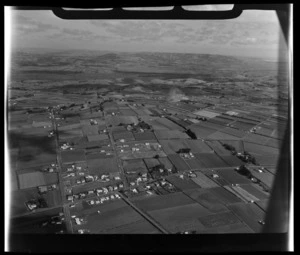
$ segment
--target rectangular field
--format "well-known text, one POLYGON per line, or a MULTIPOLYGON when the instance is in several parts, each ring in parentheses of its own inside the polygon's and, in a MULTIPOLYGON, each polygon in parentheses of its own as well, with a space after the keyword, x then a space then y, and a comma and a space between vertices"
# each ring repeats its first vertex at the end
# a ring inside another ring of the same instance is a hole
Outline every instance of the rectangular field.
POLYGON ((250 194, 256 197, 260 200, 264 200, 269 199, 269 196, 265 193, 264 193, 258 189, 256 188, 254 184, 244 184, 239 187, 246 191, 250 194))
POLYGON ((228 127, 225 128, 219 131, 230 135, 231 135, 235 137, 240 138, 244 137, 247 134, 243 131, 239 130, 228 127))
POLYGON ((161 231, 159 230, 147 221, 148 220, 143 219, 129 224, 119 226, 105 231, 105 234, 161 234, 161 231))
POLYGON ((88 142, 93 142, 102 141, 109 142, 108 140, 109 138, 107 134, 97 134, 93 135, 89 135, 87 136, 88 142))
POLYGON ((211 192, 226 206, 230 204, 241 202, 241 199, 240 199, 236 196, 231 193, 224 188, 220 187, 215 187, 217 188, 211 188, 210 191, 211 192))
POLYGON ((212 152, 212 149, 204 142, 200 140, 181 139, 177 139, 175 140, 159 140, 159 143, 162 145, 163 149, 166 153, 167 154, 174 154, 179 150, 184 148, 188 148, 190 149, 192 153, 197 153, 212 152))
POLYGON ((197 153, 195 154, 194 154, 196 158, 202 162, 205 166, 205 167, 210 168, 228 167, 228 164, 219 157, 214 153, 197 153))
POLYGON ((194 203, 194 201, 184 194, 180 192, 176 192, 178 193, 171 193, 166 195, 150 197, 139 200, 133 201, 133 202, 136 206, 144 211, 148 211, 147 212, 155 210, 160 210, 162 209, 174 207, 181 206, 194 203))
POLYGON ((221 157, 223 161, 227 163, 228 166, 235 167, 239 166, 243 164, 244 164, 244 162, 240 160, 240 159, 235 156, 231 155, 229 156, 223 155, 219 156, 221 157))
POLYGON ((197 184, 199 186, 204 189, 208 188, 219 187, 219 185, 217 184, 205 175, 199 171, 196 172, 197 177, 193 178, 190 179, 197 184))
POLYGON ((175 233, 183 231, 200 230, 205 229, 198 219, 200 217, 209 215, 210 213, 208 210, 199 204, 195 203, 185 205, 181 205, 174 207, 170 208, 166 208, 149 212, 150 216, 158 222, 167 230, 172 233, 175 233))
POLYGON ((180 155, 176 154, 170 154, 172 155, 168 155, 168 158, 172 163, 178 171, 185 171, 190 169, 188 165, 186 163, 181 157, 180 155))
POLYGON ((135 140, 140 141, 145 141, 150 140, 148 141, 154 140, 156 141, 157 140, 156 137, 153 132, 146 131, 142 133, 133 133, 135 140))
POLYGON ((240 223, 240 220, 231 212, 224 212, 222 213, 221 213, 205 216, 199 218, 199 221, 207 228, 219 227, 229 225, 240 223))
POLYGON ((131 159, 133 160, 129 160, 123 161, 123 168, 125 172, 133 172, 138 173, 143 172, 147 172, 147 168, 143 160, 141 159, 131 159))
POLYGON ((280 151, 278 149, 271 147, 261 145, 247 142, 244 142, 244 147, 245 151, 249 152, 250 154, 257 155, 270 155, 279 154, 280 151))
POLYGON ((243 141, 252 143, 256 144, 260 144, 263 145, 267 143, 267 141, 271 138, 264 136, 261 135, 250 133, 248 134, 244 137, 243 136, 243 141))
POLYGON ((217 170, 218 174, 228 182, 228 183, 233 184, 248 184, 252 183, 249 179, 244 176, 243 176, 238 173, 233 169, 223 169, 221 170, 217 170))
POLYGON ((228 208, 234 212, 240 218, 256 233, 260 233, 262 230, 262 225, 257 221, 261 220, 265 220, 265 213, 255 204, 251 203, 247 204, 243 203, 237 203, 235 204, 229 205, 228 208))
POLYGON ((198 138, 196 139, 201 139, 201 138, 203 139, 209 136, 218 131, 217 129, 214 129, 207 127, 200 126, 197 122, 197 124, 192 124, 192 125, 188 127, 195 135, 198 138))
POLYGON ((166 167, 164 168, 171 169, 174 167, 174 166, 167 157, 161 157, 157 159, 160 160, 158 161, 166 167))
POLYGON ((149 159, 144 159, 144 161, 148 169, 150 169, 156 166, 160 165, 160 163, 158 159, 152 158, 147 158, 149 159))
POLYGON ((158 140, 159 139, 187 139, 190 137, 187 134, 178 130, 157 130, 154 132, 158 140))
MULTIPOLYGON (((108 211, 102 211, 100 215, 96 212, 91 213, 85 216, 87 222, 84 224, 84 228, 89 230, 91 233, 96 234, 105 233, 109 230, 117 228, 125 225, 132 224, 139 221, 143 220, 142 216, 129 206, 127 204, 123 207, 108 211)), ((76 226, 76 225, 72 227, 76 230, 75 231, 82 228, 82 226, 76 226)))
POLYGON ((186 194, 194 200, 196 201, 204 207, 208 209, 211 213, 218 213, 226 211, 228 211, 228 209, 211 191, 210 193, 210 189, 201 189, 197 188, 199 189, 194 189, 185 191, 185 195, 186 194))
POLYGON ((42 212, 31 214, 24 216, 13 218, 10 222, 10 232, 12 233, 25 234, 38 234, 36 233, 52 234, 57 233, 62 230, 66 233, 66 227, 64 223, 60 225, 55 224, 55 225, 48 225, 44 227, 42 227, 42 223, 49 220, 54 216, 58 216, 59 213, 63 211, 61 207, 53 209, 47 210, 46 210, 42 212))
POLYGON ((32 173, 28 173, 20 174, 18 175, 19 181, 20 189, 24 189, 46 185, 58 183, 58 178, 57 173, 50 173, 34 172, 30 172, 32 173))
POLYGON ((85 161, 85 154, 84 150, 78 149, 79 150, 66 151, 62 151, 61 154, 62 162, 65 164, 75 162, 85 161))
POLYGON ((193 159, 186 159, 185 162, 187 163, 191 170, 198 170, 202 168, 206 168, 206 165, 196 158, 191 158, 193 159))
POLYGON ((182 179, 177 176, 173 175, 174 176, 168 176, 165 178, 177 188, 180 190, 185 191, 191 189, 195 189, 200 187, 194 182, 188 179, 182 179))
POLYGON ((206 144, 213 149, 215 153, 216 152, 219 155, 231 156, 231 152, 230 151, 225 149, 219 141, 206 141, 206 144))
POLYGON ((100 175, 105 173, 109 173, 118 172, 119 170, 117 162, 115 158, 100 158, 98 159, 88 160, 87 163, 90 174, 96 174, 100 175))

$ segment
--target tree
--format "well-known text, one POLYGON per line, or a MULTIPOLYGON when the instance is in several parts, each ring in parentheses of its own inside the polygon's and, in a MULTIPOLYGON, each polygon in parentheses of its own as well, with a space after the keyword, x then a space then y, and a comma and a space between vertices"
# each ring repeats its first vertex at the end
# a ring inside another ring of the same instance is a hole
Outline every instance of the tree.
POLYGON ((241 165, 239 168, 238 173, 239 173, 245 176, 250 179, 251 177, 252 179, 252 175, 248 168, 244 165, 241 165))
POLYGON ((232 151, 236 151, 235 147, 234 147, 231 145, 227 144, 223 144, 223 147, 228 150, 232 151))
POLYGON ((193 139, 197 139, 197 138, 196 134, 189 129, 186 131, 187 136, 188 135, 193 139))

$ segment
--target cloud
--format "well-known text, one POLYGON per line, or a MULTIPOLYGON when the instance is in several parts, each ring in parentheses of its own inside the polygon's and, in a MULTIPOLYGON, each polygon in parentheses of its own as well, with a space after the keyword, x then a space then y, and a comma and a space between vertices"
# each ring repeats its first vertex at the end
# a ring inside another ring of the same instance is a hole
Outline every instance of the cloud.
POLYGON ((22 34, 35 33, 45 32, 49 30, 57 29, 57 27, 51 24, 41 22, 25 16, 19 15, 13 22, 13 27, 12 29, 18 33, 22 34))
POLYGON ((104 28, 105 33, 127 41, 142 41, 147 42, 162 41, 168 37, 174 37, 176 38, 182 36, 182 34, 186 33, 185 29, 185 25, 179 23, 156 21, 151 20, 149 21, 128 21, 90 21, 90 23, 98 28, 104 28))
POLYGON ((107 40, 112 38, 110 36, 100 35, 97 34, 89 30, 76 29, 62 28, 64 29, 60 29, 60 31, 53 34, 50 34, 48 37, 52 39, 59 38, 63 39, 82 40, 94 40, 98 39, 106 41, 107 40))

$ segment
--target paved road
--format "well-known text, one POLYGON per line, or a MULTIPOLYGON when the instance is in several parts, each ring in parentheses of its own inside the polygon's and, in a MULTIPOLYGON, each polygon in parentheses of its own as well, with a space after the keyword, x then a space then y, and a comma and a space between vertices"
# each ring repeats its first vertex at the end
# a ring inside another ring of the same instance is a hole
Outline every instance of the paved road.
POLYGON ((56 151, 58 170, 59 186, 62 200, 66 226, 68 233, 73 233, 73 231, 71 223, 71 219, 70 214, 69 207, 68 203, 65 203, 66 201, 65 186, 64 188, 62 173, 62 162, 60 149, 59 145, 58 132, 57 123, 56 123, 53 110, 52 111, 51 111, 53 115, 52 121, 52 123, 55 133, 56 151))

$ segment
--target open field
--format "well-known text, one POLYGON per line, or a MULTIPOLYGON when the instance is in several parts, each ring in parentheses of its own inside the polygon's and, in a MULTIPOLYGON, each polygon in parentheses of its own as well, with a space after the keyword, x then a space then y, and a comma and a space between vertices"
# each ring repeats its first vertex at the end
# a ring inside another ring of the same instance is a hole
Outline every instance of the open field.
POLYGON ((86 221, 87 222, 82 225, 84 226, 73 226, 74 230, 77 230, 82 228, 83 227, 88 230, 92 233, 96 234, 105 233, 109 230, 122 226, 135 223, 142 220, 142 216, 135 211, 130 206, 126 205, 126 206, 106 212, 102 212, 99 214, 96 212, 85 215, 86 221))
POLYGON ((238 203, 230 205, 227 207, 234 212, 240 218, 256 233, 260 233, 262 231, 262 227, 263 226, 258 223, 259 220, 264 220, 265 218, 265 214, 257 205, 252 203, 248 204, 241 203, 238 203))
POLYGON ((182 179, 177 176, 169 176, 165 178, 177 188, 180 190, 185 191, 191 189, 199 188, 199 187, 196 183, 191 181, 192 180, 186 179, 182 179))
POLYGON ((181 155, 175 154, 170 154, 172 155, 168 155, 168 158, 176 168, 179 171, 185 171, 190 169, 188 165, 186 163, 180 156, 181 155))
POLYGON ((228 209, 211 191, 210 193, 210 189, 205 189, 198 188, 194 189, 186 190, 185 193, 186 194, 194 200, 196 201, 204 207, 208 209, 211 213, 218 213, 226 211, 228 211, 228 209))
POLYGON ((53 184, 58 183, 58 178, 57 173, 50 173, 34 172, 30 172, 32 173, 28 173, 20 174, 18 175, 20 187, 20 189, 24 189, 34 187, 45 185, 53 184))
POLYGON ((109 173, 118 172, 118 166, 116 161, 115 158, 101 158, 97 159, 87 160, 88 169, 91 174, 98 174, 100 175, 105 173, 109 173))
POLYGON ((249 179, 244 176, 243 176, 235 171, 234 169, 224 169, 220 170, 217 170, 217 173, 229 183, 232 184, 248 184, 252 183, 249 179))
POLYGON ((137 200, 132 202, 136 205, 136 206, 144 211, 148 211, 159 210, 163 209, 168 208, 185 205, 194 203, 194 201, 192 200, 187 196, 180 192, 178 193, 172 193, 167 195, 150 197, 142 200, 137 200))
MULTIPOLYGON (((147 172, 147 166, 146 168, 147 162, 145 166, 145 164, 143 160, 141 159, 131 159, 133 160, 129 160, 123 161, 123 167, 126 173, 127 172, 137 172, 135 173, 143 172, 147 172)), ((145 159, 145 163, 148 160, 152 160, 150 159, 145 159)))
POLYGON ((54 209, 46 210, 42 212, 37 213, 19 217, 12 219, 10 223, 10 229, 11 233, 35 234, 37 233, 52 234, 57 233, 62 230, 62 231, 66 232, 66 228, 64 223, 59 225, 56 224, 52 225, 48 225, 44 227, 41 226, 44 222, 49 220, 52 216, 57 216, 61 211, 62 213, 62 208, 56 208, 54 209))
POLYGON ((208 188, 219 187, 219 185, 217 184, 205 175, 199 171, 196 172, 197 177, 193 178, 191 178, 192 181, 196 183, 199 187, 204 188, 208 188))
POLYGON ((158 210, 153 210, 148 214, 162 225, 166 229, 172 233, 176 233, 180 231, 184 231, 199 230, 203 229, 203 226, 198 219, 199 217, 208 215, 211 213, 207 209, 200 205, 196 203, 186 205, 182 205, 170 208, 166 208, 158 210))
POLYGON ((235 215, 230 212, 222 212, 224 213, 219 213, 217 214, 200 217, 199 220, 206 228, 210 228, 223 226, 235 224, 239 223, 240 221, 235 215))
POLYGON ((65 164, 69 163, 85 161, 85 154, 84 150, 77 149, 79 150, 67 151, 63 151, 61 152, 62 162, 65 164))
POLYGON ((228 167, 229 165, 223 160, 214 153, 194 153, 195 157, 205 165, 205 167, 209 168, 220 167, 228 167))

